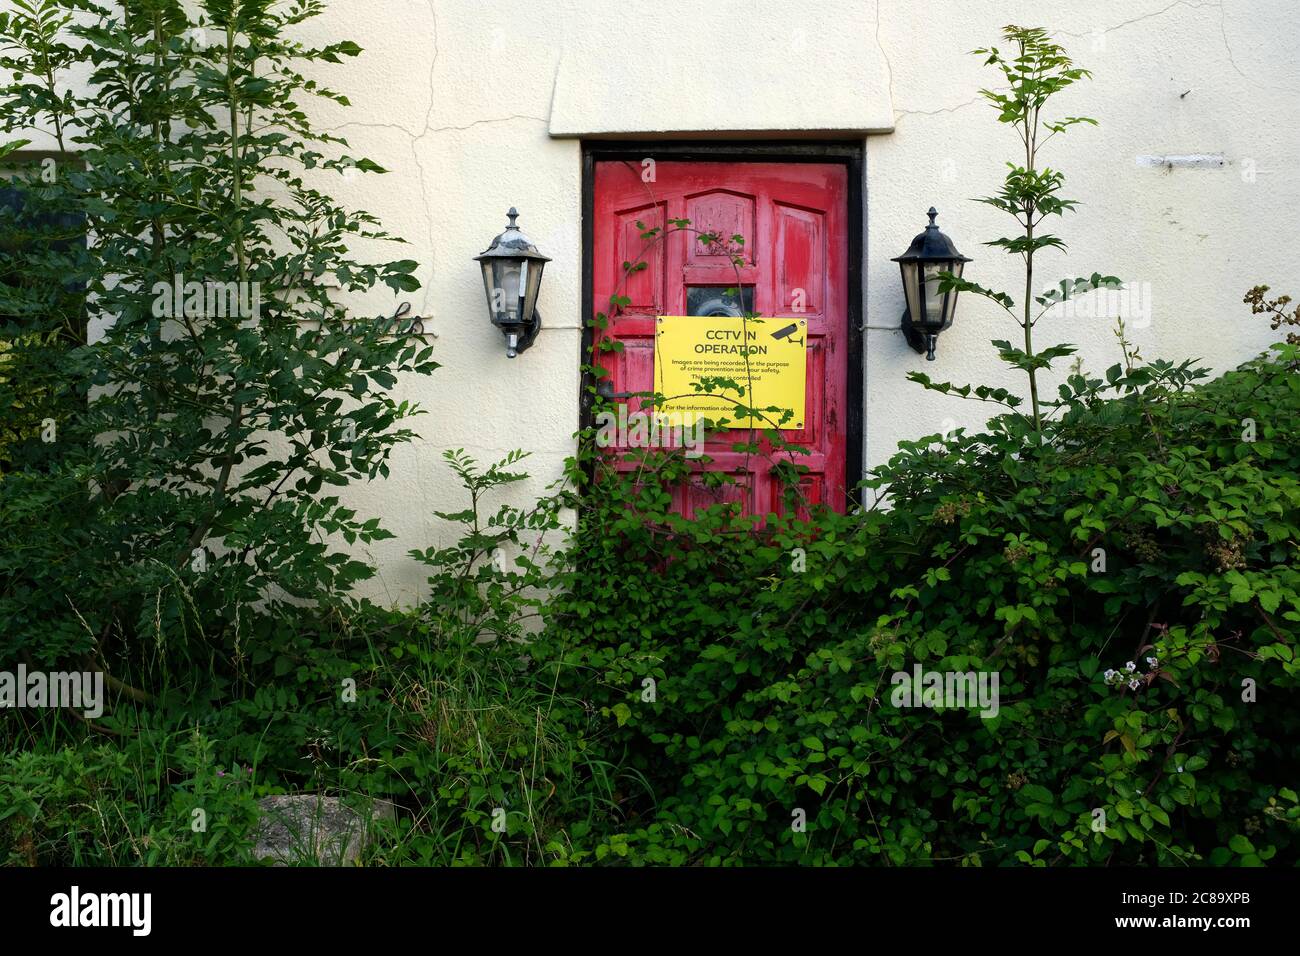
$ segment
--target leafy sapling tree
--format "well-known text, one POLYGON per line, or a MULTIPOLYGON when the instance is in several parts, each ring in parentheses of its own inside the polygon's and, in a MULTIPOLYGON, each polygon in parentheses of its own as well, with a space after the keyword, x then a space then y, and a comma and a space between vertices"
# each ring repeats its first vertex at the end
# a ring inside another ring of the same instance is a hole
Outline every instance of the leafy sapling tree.
POLYGON ((538 617, 544 602, 541 596, 549 585, 551 549, 544 537, 562 528, 561 509, 576 502, 562 478, 555 493, 544 496, 527 510, 500 503, 492 512, 488 510, 494 492, 529 478, 521 466, 528 453, 516 450, 485 468, 461 449, 443 451, 443 456, 468 498, 467 507, 459 512, 434 512, 438 518, 458 525, 463 533, 452 545, 411 551, 412 557, 430 568, 429 595, 423 610, 443 639, 458 637, 474 641, 521 638, 526 620, 538 617))
MULTIPOLYGON (((1053 361, 1075 353, 1074 347, 1063 343, 1036 350, 1033 332, 1039 320, 1056 305, 1097 289, 1122 287, 1118 278, 1094 273, 1088 278, 1064 279, 1041 295, 1034 295, 1036 254, 1049 248, 1066 249, 1064 240, 1044 228, 1045 221, 1074 209, 1077 202, 1059 195, 1064 179, 1062 173, 1040 163, 1040 152, 1052 138, 1078 124, 1097 125, 1093 118, 1071 116, 1052 120, 1043 113, 1049 98, 1092 74, 1074 64, 1062 47, 1051 41, 1045 30, 1012 25, 1004 28, 1003 37, 1009 52, 992 47, 972 51, 1001 72, 1007 88, 979 92, 998 112, 999 121, 1012 127, 1021 141, 1024 157, 1007 163, 1008 169, 1000 192, 978 200, 1010 214, 1021 228, 1017 234, 985 242, 1022 258, 1024 266, 1024 293, 1019 308, 1011 295, 946 273, 940 276, 940 291, 955 289, 979 295, 997 304, 1022 328, 1022 348, 1005 339, 992 341, 1003 361, 1027 375, 1031 410, 1029 420, 1034 432, 1042 433, 1046 410, 1057 403, 1044 401, 1040 393, 1038 373, 1051 367, 1053 361)), ((924 373, 912 373, 910 377, 928 388, 958 397, 995 403, 1015 410, 1024 400, 1005 389, 932 382, 924 373)))
MULTIPOLYGON (((312 128, 306 104, 321 97, 347 106, 347 99, 306 74, 360 53, 350 41, 310 47, 293 38, 300 25, 324 10, 322 0, 203 0, 197 10, 176 0, 131 0, 119 9, 81 0, 26 0, 0 19, 1 64, 15 77, 0 93, 0 128, 7 133, 47 130, 67 154, 51 181, 34 174, 16 181, 24 209, 46 210, 79 223, 78 241, 19 247, 30 290, 74 286, 92 336, 83 346, 47 352, 51 378, 86 399, 63 403, 45 472, 31 480, 16 471, 0 481, 0 622, 10 655, 85 659, 144 680, 205 670, 238 675, 259 650, 246 645, 250 615, 284 600, 312 603, 343 597, 373 570, 342 546, 389 536, 374 519, 361 518, 328 490, 386 475, 392 447, 414 435, 402 422, 419 409, 390 395, 400 373, 427 374, 437 367, 422 339, 395 334, 389 322, 348 317, 325 280, 347 295, 387 284, 396 292, 416 290, 413 260, 364 262, 352 251, 361 243, 392 239, 372 216, 339 206, 321 176, 383 171, 368 159, 347 155, 345 141, 312 128)), ((5 339, 14 349, 39 340, 67 319, 38 295, 12 294, 5 303, 5 339)), ((0 375, 0 407, 11 407, 31 392, 31 382, 0 375)))

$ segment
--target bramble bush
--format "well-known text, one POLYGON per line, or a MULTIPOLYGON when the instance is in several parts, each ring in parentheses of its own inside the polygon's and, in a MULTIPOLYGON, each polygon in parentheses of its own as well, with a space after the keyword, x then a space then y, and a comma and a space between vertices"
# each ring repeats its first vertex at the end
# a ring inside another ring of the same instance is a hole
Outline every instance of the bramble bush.
POLYGON ((652 863, 1073 864, 1295 863, 1298 858, 1295 639, 1300 621, 1300 348, 1282 343, 1269 354, 1208 383, 1189 363, 1136 363, 1131 351, 1101 379, 1075 374, 1062 389, 1066 412, 1042 428, 1013 412, 978 434, 910 441, 866 486, 889 505, 843 516, 822 512, 808 525, 770 515, 762 531, 724 504, 686 521, 669 509, 672 468, 647 469, 633 479, 600 469, 575 533, 565 593, 551 604, 548 667, 562 687, 608 718, 603 752, 646 785, 622 802, 628 825, 590 848, 594 856, 652 863), (905 709, 891 705, 891 674, 919 663, 929 671, 998 671, 1002 703, 996 718, 961 709, 905 709))

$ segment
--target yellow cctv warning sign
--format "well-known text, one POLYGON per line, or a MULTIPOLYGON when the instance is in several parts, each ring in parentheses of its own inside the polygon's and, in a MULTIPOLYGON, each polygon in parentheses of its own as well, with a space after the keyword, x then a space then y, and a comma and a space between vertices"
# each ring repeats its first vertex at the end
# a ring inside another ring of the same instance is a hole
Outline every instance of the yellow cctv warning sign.
POLYGON ((735 409, 738 404, 761 411, 772 406, 793 411, 793 417, 785 422, 784 429, 802 429, 806 410, 807 325, 805 319, 789 318, 746 319, 734 316, 662 316, 657 318, 655 354, 655 390, 666 398, 659 410, 683 416, 682 421, 693 421, 702 414, 713 420, 729 419, 725 426, 734 429, 774 427, 782 412, 763 412, 751 422, 747 415, 736 421, 735 409), (746 390, 743 396, 726 386, 715 386, 711 392, 698 392, 692 384, 708 378, 727 378, 746 390))

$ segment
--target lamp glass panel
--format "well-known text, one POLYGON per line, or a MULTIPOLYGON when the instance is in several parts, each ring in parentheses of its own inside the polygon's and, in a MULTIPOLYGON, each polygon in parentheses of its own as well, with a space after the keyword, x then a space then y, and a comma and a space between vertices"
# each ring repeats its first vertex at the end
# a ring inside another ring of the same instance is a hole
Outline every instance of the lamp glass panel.
POLYGON ((918 322, 921 315, 920 286, 918 277, 919 273, 918 266, 915 262, 902 262, 900 264, 907 308, 913 322, 918 322))
MULTIPOLYGON (((948 293, 945 308, 944 323, 945 327, 951 326, 954 318, 956 301, 958 296, 958 292, 955 288, 948 293)), ((957 278, 961 278, 965 262, 958 260, 948 263, 948 270, 957 278)))
POLYGON ((493 291, 494 287, 494 275, 493 264, 491 260, 485 260, 480 262, 487 302, 489 309, 489 316, 495 323, 496 319, 496 302, 493 291))
POLYGON ((520 291, 524 298, 524 310, 522 314, 524 321, 531 321, 534 314, 545 262, 534 260, 527 263, 525 288, 520 291))
POLYGON ((940 291, 940 285, 939 274, 948 271, 950 263, 946 261, 939 262, 928 262, 924 264, 924 325, 937 328, 943 324, 943 303, 945 296, 940 291))
POLYGON ((489 292, 492 303, 492 310, 496 321, 510 323, 519 321, 519 308, 520 260, 499 258, 492 263, 493 272, 492 286, 489 292))

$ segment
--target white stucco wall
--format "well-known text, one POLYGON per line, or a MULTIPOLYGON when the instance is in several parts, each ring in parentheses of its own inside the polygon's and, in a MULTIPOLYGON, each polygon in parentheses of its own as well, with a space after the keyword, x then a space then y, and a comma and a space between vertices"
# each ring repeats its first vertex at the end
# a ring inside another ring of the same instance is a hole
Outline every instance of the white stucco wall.
MULTIPOLYGON (((373 212, 411 244, 399 256, 419 260, 423 290, 409 298, 436 338, 437 374, 399 387, 431 413, 413 421, 422 439, 397 451, 390 480, 350 492, 357 507, 381 515, 397 536, 371 552, 382 568, 374 596, 406 601, 420 594, 422 576, 405 551, 438 543, 448 533, 431 513, 463 506, 440 451, 461 446, 484 461, 516 447, 530 450, 533 480, 512 498, 523 505, 558 477, 576 426, 581 307, 581 137, 865 137, 866 465, 885 461, 901 438, 979 422, 988 406, 942 398, 904 380, 914 368, 945 379, 1021 386, 1004 373, 988 340, 1019 333, 995 307, 965 296, 932 364, 907 348, 897 328, 903 298, 894 262, 936 205, 940 224, 973 261, 967 277, 1019 296, 1018 260, 979 244, 1009 232, 1010 219, 970 198, 994 192, 1019 140, 976 95, 998 77, 967 51, 993 42, 1006 22, 1048 27, 1096 77, 1059 97, 1059 112, 1097 116, 1100 128, 1079 127, 1054 141, 1044 158, 1067 175, 1067 193, 1083 205, 1059 227, 1071 249, 1040 256, 1043 281, 1101 270, 1133 282, 1152 307, 1149 325, 1131 330, 1146 358, 1200 356, 1221 370, 1257 352, 1273 337, 1239 300, 1257 282, 1300 293, 1296 248, 1300 246, 1300 59, 1295 56, 1300 11, 1291 0, 826 0, 635 0, 330 0, 327 14, 309 24, 313 40, 352 38, 366 50, 360 58, 322 74, 353 106, 318 105, 317 119, 392 172, 332 186, 343 199, 373 212), (519 207, 521 227, 551 259, 539 301, 547 327, 529 353, 508 361, 500 334, 488 324, 475 256, 501 228, 510 205, 519 207), (1222 166, 1168 169, 1139 156, 1222 155, 1222 166)), ((1109 319, 1073 319, 1040 325, 1039 342, 1077 342, 1091 372, 1119 361, 1109 319)), ((358 306, 373 314, 392 309, 392 297, 379 291, 358 306)))
MULTIPOLYGON (((955 326, 941 337, 937 362, 920 364, 895 330, 902 295, 887 258, 899 254, 928 202, 938 206, 941 222, 969 257, 967 277, 1023 299, 1021 261, 979 243, 1009 233, 1004 214, 968 198, 992 194, 1020 143, 1010 130, 976 94, 996 77, 966 50, 995 42, 999 25, 1009 22, 1047 26, 1093 76, 1051 102, 1059 114, 1097 117, 1099 127, 1077 126, 1045 147, 1044 160, 1067 175, 1064 195, 1080 200, 1079 210, 1051 228, 1069 242, 1068 255, 1049 251, 1036 259, 1036 291, 1066 275, 1114 274, 1150 296, 1150 325, 1131 334, 1147 359, 1201 357, 1218 370, 1226 369, 1258 352, 1277 337, 1240 302, 1245 289, 1265 281, 1281 292, 1300 289, 1295 249, 1300 239, 1300 60, 1295 53, 1300 32, 1300 7, 1285 0, 1227 0, 1221 3, 1121 0, 944 3, 945 17, 922 23, 907 0, 880 0, 878 43, 890 66, 895 129, 867 139, 867 457, 876 464, 923 422, 933 429, 949 417, 961 426, 977 422, 982 407, 921 390, 901 380, 906 369, 922 368, 936 377, 1020 386, 1018 379, 1004 375, 988 340, 1018 337, 1020 331, 996 306, 968 296, 961 301, 955 326), (1138 156, 1184 156, 1195 154, 1222 155, 1220 168, 1156 168, 1139 164, 1138 156)), ((1078 343, 1087 369, 1096 374, 1120 360, 1110 319, 1047 320, 1038 327, 1037 341, 1078 343)))

